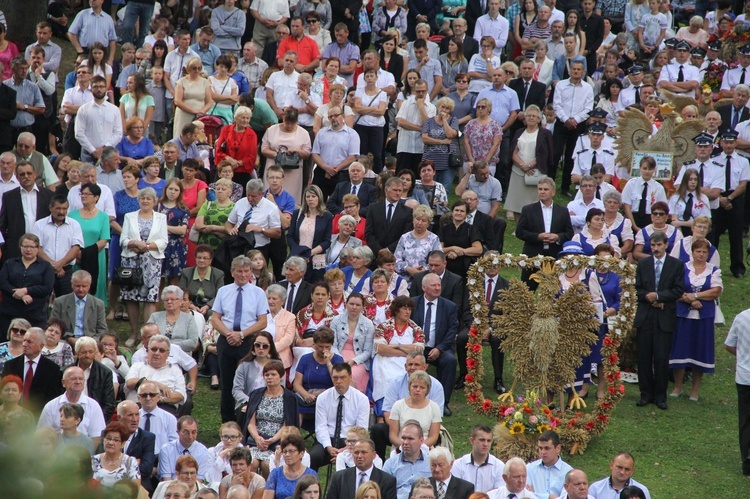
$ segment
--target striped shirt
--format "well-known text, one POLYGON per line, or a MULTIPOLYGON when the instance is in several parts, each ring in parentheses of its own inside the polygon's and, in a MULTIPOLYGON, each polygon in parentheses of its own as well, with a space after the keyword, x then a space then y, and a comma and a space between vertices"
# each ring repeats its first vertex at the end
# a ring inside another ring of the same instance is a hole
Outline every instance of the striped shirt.
MULTIPOLYGON (((551 31, 551 26, 549 22, 548 22, 546 27, 542 28, 538 27, 537 21, 534 21, 531 25, 527 26, 523 34, 522 38, 529 40, 534 38, 546 41, 550 37, 551 31)), ((535 57, 535 49, 530 49, 525 52, 526 57, 531 58, 535 57)))
POLYGON ((117 41, 114 23, 110 15, 102 11, 97 15, 90 7, 80 12, 75 18, 68 31, 78 37, 79 44, 84 48, 90 47, 94 42, 98 42, 107 48, 111 41, 117 41))

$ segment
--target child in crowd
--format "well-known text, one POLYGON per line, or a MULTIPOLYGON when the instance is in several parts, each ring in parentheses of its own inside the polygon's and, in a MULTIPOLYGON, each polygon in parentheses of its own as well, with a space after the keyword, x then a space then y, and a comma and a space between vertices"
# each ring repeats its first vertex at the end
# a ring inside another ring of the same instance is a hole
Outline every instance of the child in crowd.
POLYGON ((660 46, 665 37, 667 26, 667 19, 665 15, 659 11, 659 0, 649 0, 649 4, 650 12, 642 17, 637 34, 637 38, 640 49, 641 56, 646 59, 650 59, 657 53, 660 46))
POLYGON ((544 124, 545 128, 551 132, 554 132, 556 121, 556 115, 552 104, 547 104, 544 109, 544 124))
POLYGON ((164 140, 163 134, 165 129, 166 117, 166 88, 164 84, 164 74, 162 66, 153 66, 151 70, 152 81, 146 87, 151 96, 153 97, 155 106, 148 132, 150 138, 158 145, 163 144, 164 140))
MULTIPOLYGON (((346 437, 346 446, 345 450, 337 454, 336 463, 336 471, 340 471, 355 466, 354 458, 352 454, 355 445, 358 440, 370 439, 370 437, 367 429, 359 426, 352 426, 348 431, 346 437)), ((376 456, 373 463, 376 468, 381 469, 383 465, 382 459, 378 456, 376 456)))

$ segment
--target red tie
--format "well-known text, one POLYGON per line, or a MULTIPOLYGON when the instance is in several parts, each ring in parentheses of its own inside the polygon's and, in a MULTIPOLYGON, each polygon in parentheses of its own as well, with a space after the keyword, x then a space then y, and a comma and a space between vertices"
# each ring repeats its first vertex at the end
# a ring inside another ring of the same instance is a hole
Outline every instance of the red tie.
POLYGON ((490 304, 493 292, 492 285, 493 287, 493 280, 494 279, 490 278, 487 283, 486 298, 486 302, 488 305, 490 304))
POLYGON ((23 400, 27 401, 30 393, 33 380, 34 373, 33 368, 33 361, 29 360, 28 362, 28 368, 26 374, 24 378, 23 391, 23 400))

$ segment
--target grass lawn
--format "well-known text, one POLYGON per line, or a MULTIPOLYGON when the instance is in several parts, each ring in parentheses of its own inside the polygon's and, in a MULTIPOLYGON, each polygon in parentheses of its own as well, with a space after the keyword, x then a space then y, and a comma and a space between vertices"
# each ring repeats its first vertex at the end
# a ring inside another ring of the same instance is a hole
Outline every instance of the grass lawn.
MULTIPOLYGON (((750 281, 734 279, 729 272, 728 242, 725 235, 721 252, 725 288, 721 301, 727 324, 716 328, 716 375, 705 376, 699 403, 689 402, 687 398, 669 399, 669 411, 659 411, 653 404, 641 409, 634 406, 639 394, 636 385, 626 385, 626 394, 612 414, 610 426, 604 434, 591 440, 584 456, 563 456, 572 466, 582 469, 588 474, 590 483, 609 474, 609 461, 617 451, 630 451, 636 458, 635 478, 649 487, 652 498, 737 497, 750 486, 750 481, 741 475, 737 431, 737 402, 734 381, 734 358, 723 349, 723 341, 735 315, 747 307, 750 281)), ((200 440, 209 447, 219 442, 219 392, 210 390, 208 379, 200 378, 193 415, 200 421, 200 440)), ((453 416, 443 421, 453 436, 456 456, 460 456, 470 451, 468 438, 471 427, 478 423, 493 425, 494 421, 478 416, 465 403, 463 391, 455 391, 451 405, 453 416)), ((520 254, 521 244, 512 234, 516 224, 510 220, 506 233, 505 252, 520 254)), ((496 396, 491 390, 492 377, 489 350, 484 348, 485 382, 487 396, 496 396)), ((69 43, 56 39, 63 49, 63 68, 71 69, 75 54, 69 43)), ((123 341, 128 336, 128 328, 124 321, 110 324, 120 333, 123 341)), ((512 378, 512 367, 506 363, 505 379, 508 384, 512 378)), ((62 94, 65 71, 60 72, 60 99, 62 94)), ((505 273, 506 278, 514 277, 514 273, 505 273)), ((568 203, 565 199, 558 198, 559 203, 568 203)))

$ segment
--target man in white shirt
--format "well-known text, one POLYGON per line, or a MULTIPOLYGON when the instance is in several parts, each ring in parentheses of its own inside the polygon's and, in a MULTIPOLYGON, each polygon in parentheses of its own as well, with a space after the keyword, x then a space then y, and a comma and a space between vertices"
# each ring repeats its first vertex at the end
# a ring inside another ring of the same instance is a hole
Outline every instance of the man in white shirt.
POLYGON ((60 430, 60 406, 65 403, 77 403, 84 408, 84 419, 79 423, 78 430, 92 439, 95 447, 97 447, 106 424, 101 407, 95 400, 84 395, 85 379, 83 369, 71 365, 63 374, 62 383, 65 388, 65 392, 45 405, 38 423, 38 427, 49 427, 60 430))
POLYGON ((586 224, 587 213, 593 208, 597 208, 603 211, 604 207, 603 202, 595 197, 596 191, 596 180, 591 175, 585 175, 581 178, 580 185, 581 199, 577 198, 569 202, 567 206, 575 233, 580 233, 586 224))
POLYGON ((105 185, 98 183, 98 176, 97 169, 92 163, 82 163, 79 168, 81 183, 71 188, 68 194, 69 210, 75 211, 83 207, 81 200, 81 185, 88 183, 97 184, 101 191, 100 199, 96 204, 97 209, 104 212, 110 217, 110 221, 114 220, 116 215, 112 191, 105 185))
MULTIPOLYGON (((300 73, 297 79, 296 86, 296 91, 288 93, 284 100, 276 100, 280 108, 294 107, 298 112, 298 124, 309 131, 312 129, 315 114, 319 106, 323 104, 321 97, 316 93, 310 93, 312 77, 309 73, 300 73)), ((313 138, 311 135, 311 142, 313 138)))
MULTIPOLYGON (((501 487, 505 484, 503 474, 506 465, 491 453, 493 438, 492 430, 488 425, 478 424, 472 428, 470 439, 472 451, 454 462, 451 471, 453 476, 473 483, 475 492, 486 492, 501 487)), ((525 476, 525 465, 524 468, 524 478, 525 476)))
POLYGON ((651 216, 651 206, 655 203, 659 201, 667 202, 666 192, 663 186, 653 178, 656 166, 656 163, 653 157, 647 156, 641 160, 639 171, 640 175, 637 177, 631 178, 623 189, 622 194, 622 203, 624 215, 631 220, 634 232, 638 232, 642 228, 650 224, 651 216))
POLYGON ((739 441, 741 454, 742 472, 744 476, 750 476, 750 424, 747 424, 750 420, 750 308, 736 315, 723 346, 728 352, 736 357, 735 382, 737 389, 739 420, 739 441))
POLYGON ((506 484, 488 493, 490 499, 507 499, 512 496, 517 499, 534 498, 535 494, 526 488, 527 474, 526 466, 522 459, 514 457, 505 462, 502 478, 506 484))
MULTIPOLYGON (((167 361, 171 364, 179 366, 188 376, 188 382, 185 389, 189 392, 194 391, 197 384, 197 376, 198 370, 197 363, 189 354, 185 352, 177 345, 171 343, 167 361)), ((150 339, 160 333, 159 328, 155 323, 147 323, 140 327, 140 334, 141 346, 132 354, 131 364, 146 362, 148 353, 147 349, 150 339)))
POLYGON ((428 85, 425 80, 420 79, 414 84, 413 93, 401 106, 397 114, 397 122, 399 129, 399 138, 397 148, 398 163, 399 167, 416 171, 421 160, 424 148, 424 144, 421 137, 424 123, 436 115, 436 107, 428 100, 428 85))
POLYGON ((55 274, 54 292, 57 297, 72 293, 71 278, 76 261, 84 244, 81 226, 77 221, 67 216, 69 204, 66 198, 60 195, 56 195, 51 199, 50 210, 51 215, 36 222, 32 231, 40 240, 39 258, 51 264, 55 274))
POLYGON ((581 148, 577 147, 574 156, 574 165, 571 174, 571 182, 574 184, 579 184, 583 176, 590 175, 594 165, 601 164, 605 170, 605 175, 604 180, 609 182, 615 173, 615 152, 605 146, 603 140, 605 136, 606 125, 602 123, 597 122, 589 125, 588 130, 589 143, 588 147, 581 148))
POLYGON ((16 157, 10 152, 5 152, 0 155, 0 209, 2 205, 2 195, 8 191, 20 187, 20 184, 15 174, 16 166, 16 157))
POLYGON ((495 39, 496 45, 493 51, 494 55, 501 56, 508 39, 509 29, 509 21, 499 14, 500 4, 500 0, 488 0, 488 13, 478 18, 476 22, 473 38, 479 42, 483 36, 491 36, 495 39))
MULTIPOLYGON (((349 192, 356 193, 361 187, 362 178, 358 177, 362 167, 355 167, 355 175, 357 182, 349 178, 349 168, 356 159, 360 149, 360 138, 358 133, 345 124, 343 111, 341 107, 334 106, 329 108, 327 112, 331 125, 320 130, 315 139, 312 150, 312 160, 317 166, 314 175, 313 183, 322 189, 323 195, 329 198, 336 188, 339 182, 351 183, 349 187, 349 192)), ((337 212, 329 208, 333 214, 337 212)))
POLYGON ((627 486, 640 488, 645 495, 646 499, 650 499, 650 494, 647 488, 631 478, 634 472, 634 457, 629 452, 618 452, 610 463, 611 475, 591 484, 589 488, 589 494, 599 499, 618 499, 623 488, 627 486))
POLYGON ((154 450, 158 457, 160 449, 166 444, 174 442, 178 439, 177 428, 177 419, 173 415, 157 406, 161 400, 161 395, 157 385, 149 381, 144 381, 138 389, 138 400, 141 405, 139 427, 145 431, 149 431, 155 435, 156 439, 154 450))
POLYGON ((368 49, 362 53, 362 73, 357 77, 356 84, 357 89, 364 89, 366 85, 364 74, 368 69, 375 69, 377 72, 377 77, 376 86, 385 92, 390 96, 395 95, 396 90, 395 79, 393 75, 389 72, 384 70, 380 67, 380 56, 378 52, 372 49, 368 49))
POLYGON ((633 65, 628 70, 627 78, 631 84, 621 90, 618 100, 618 107, 620 111, 625 109, 634 104, 641 104, 643 100, 640 92, 644 74, 643 71, 643 67, 639 65, 633 65))
POLYGON ((684 41, 680 41, 676 47, 676 61, 663 67, 657 84, 659 89, 664 89, 682 96, 692 97, 701 80, 699 69, 689 63, 690 52, 690 45, 684 41))
MULTIPOLYGON (((162 397, 161 407, 165 410, 176 414, 176 409, 187 401, 187 395, 183 373, 179 367, 168 362, 171 343, 168 337, 161 335, 156 335, 149 341, 147 361, 143 363, 134 363, 129 371, 125 387, 126 399, 136 401, 138 389, 143 382, 147 380, 153 382, 158 387, 162 397)), ((188 408, 184 408, 183 412, 188 412, 188 408)))
POLYGON ((105 78, 101 76, 94 76, 91 81, 91 88, 94 99, 84 104, 79 108, 75 122, 75 137, 81 146, 81 160, 90 163, 94 163, 100 158, 102 149, 106 146, 116 146, 123 138, 122 118, 118 108, 106 100, 107 86, 105 78))
POLYGON ((311 463, 311 469, 316 470, 327 463, 335 461, 338 454, 346 449, 346 437, 350 427, 357 426, 368 428, 370 407, 368 398, 362 392, 351 386, 352 377, 350 364, 341 362, 334 365, 332 369, 331 378, 334 386, 328 389, 318 396, 315 407, 315 435, 316 441, 310 451, 311 463))
POLYGON ((290 105, 294 94, 298 92, 297 84, 300 73, 295 70, 298 58, 295 52, 289 51, 284 54, 282 71, 278 71, 272 74, 268 80, 266 86, 266 100, 274 112, 281 121, 286 106, 290 105))
POLYGON ((247 182, 246 188, 247 196, 236 203, 227 220, 225 226, 230 235, 237 235, 241 225, 246 222, 245 232, 255 232, 255 248, 261 250, 273 239, 281 238, 281 227, 279 210, 277 206, 263 196, 263 181, 258 179, 253 179, 247 182))
POLYGON ((551 24, 556 21, 564 22, 565 14, 560 10, 556 8, 557 0, 547 0, 542 3, 549 7, 551 12, 549 22, 551 24))
POLYGON ((167 114, 166 121, 170 123, 172 116, 174 93, 177 82, 183 75, 184 70, 191 59, 195 57, 200 58, 199 54, 190 48, 191 37, 190 32, 183 30, 178 30, 174 36, 176 48, 167 54, 164 61, 164 75, 163 79, 166 89, 165 98, 167 114))

